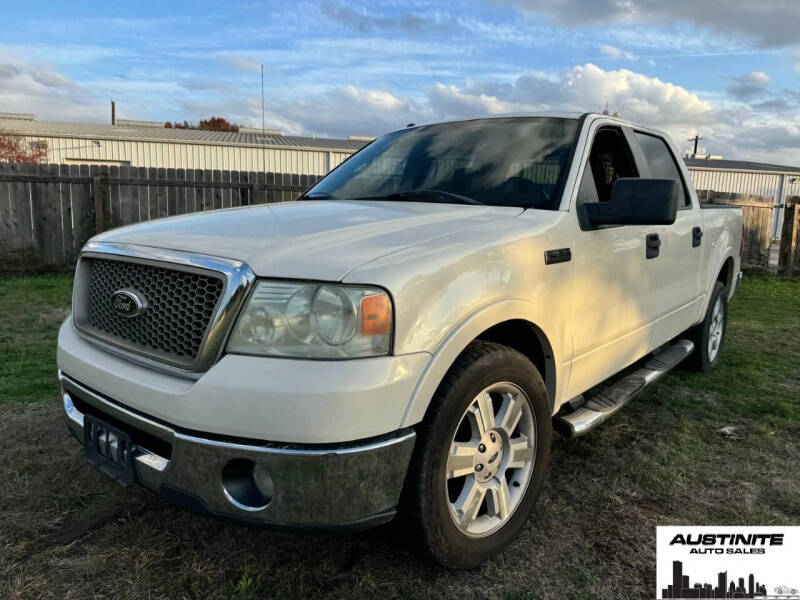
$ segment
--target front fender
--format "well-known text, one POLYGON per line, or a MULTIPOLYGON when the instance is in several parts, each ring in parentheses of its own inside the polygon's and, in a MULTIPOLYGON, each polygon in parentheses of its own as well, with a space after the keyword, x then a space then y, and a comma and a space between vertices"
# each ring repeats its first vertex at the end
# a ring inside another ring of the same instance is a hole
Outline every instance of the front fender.
POLYGON ((432 356, 417 384, 406 408, 401 427, 420 422, 436 389, 455 360, 470 342, 492 326, 517 318, 533 324, 552 352, 557 385, 549 392, 557 405, 567 379, 564 366, 571 359, 572 340, 569 328, 573 292, 572 262, 548 265, 543 261, 547 249, 570 247, 573 228, 565 212, 527 210, 516 218, 497 222, 455 235, 443 236, 376 260, 353 271, 345 279, 346 283, 379 285, 392 293, 395 304, 395 326, 394 351, 400 355, 425 351, 432 356))
POLYGON ((495 325, 510 320, 526 320, 538 330, 545 349, 546 359, 553 367, 553 373, 548 375, 548 390, 550 397, 551 411, 568 381, 569 364, 568 357, 570 349, 560 342, 554 326, 543 307, 518 298, 509 298, 499 300, 484 306, 470 314, 448 333, 436 349, 421 376, 407 407, 401 427, 410 426, 422 421, 435 392, 447 372, 464 349, 483 332, 495 325))

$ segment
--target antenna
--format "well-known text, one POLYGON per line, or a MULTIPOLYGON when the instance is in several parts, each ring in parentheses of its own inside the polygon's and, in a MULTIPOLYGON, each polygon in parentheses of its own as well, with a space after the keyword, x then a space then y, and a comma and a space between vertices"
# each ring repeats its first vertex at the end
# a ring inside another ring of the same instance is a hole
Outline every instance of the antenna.
POLYGON ((262 134, 261 138, 262 144, 262 172, 266 174, 266 159, 265 136, 265 119, 264 96, 264 66, 262 62, 261 67, 261 101, 262 123, 262 134))
POLYGON ((261 63, 261 101, 262 123, 262 136, 264 135, 265 127, 265 119, 264 96, 264 67, 261 63))

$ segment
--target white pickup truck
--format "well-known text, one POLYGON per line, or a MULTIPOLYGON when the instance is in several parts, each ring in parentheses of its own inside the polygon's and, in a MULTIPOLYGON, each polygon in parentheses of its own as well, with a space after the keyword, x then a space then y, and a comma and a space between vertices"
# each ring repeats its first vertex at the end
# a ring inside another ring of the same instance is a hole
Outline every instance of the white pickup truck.
POLYGON ((547 469, 552 429, 577 437, 606 420, 649 384, 683 360, 704 372, 717 366, 725 336, 727 304, 740 279, 741 212, 702 209, 675 146, 663 134, 601 114, 560 114, 471 120, 412 127, 388 134, 367 145, 294 202, 196 214, 117 229, 94 237, 83 249, 76 270, 72 313, 61 326, 58 341, 59 374, 67 423, 89 460, 123 485, 137 482, 190 510, 251 524, 318 530, 379 525, 400 514, 413 538, 443 565, 470 568, 509 545, 531 514, 547 469))

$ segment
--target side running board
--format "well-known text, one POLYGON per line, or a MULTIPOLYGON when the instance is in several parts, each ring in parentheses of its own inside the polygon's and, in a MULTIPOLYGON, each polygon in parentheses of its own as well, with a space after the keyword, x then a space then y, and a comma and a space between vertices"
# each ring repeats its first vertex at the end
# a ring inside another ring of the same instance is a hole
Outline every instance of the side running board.
POLYGON ((583 396, 583 403, 576 407, 574 402, 567 405, 553 419, 555 430, 569 438, 581 436, 598 426, 628 403, 648 385, 656 381, 690 355, 695 346, 690 340, 678 340, 670 346, 666 346, 643 360, 633 367, 623 372, 622 376, 615 376, 586 392, 583 396))

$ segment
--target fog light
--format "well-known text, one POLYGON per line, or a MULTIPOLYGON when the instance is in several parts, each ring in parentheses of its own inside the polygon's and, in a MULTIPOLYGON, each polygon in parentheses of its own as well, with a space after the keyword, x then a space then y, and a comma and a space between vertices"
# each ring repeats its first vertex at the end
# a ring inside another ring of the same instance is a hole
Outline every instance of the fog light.
POLYGON ((247 459, 234 459, 226 464, 222 472, 223 491, 227 499, 236 507, 249 512, 262 510, 267 507, 273 496, 274 490, 272 479, 264 468, 247 459))

